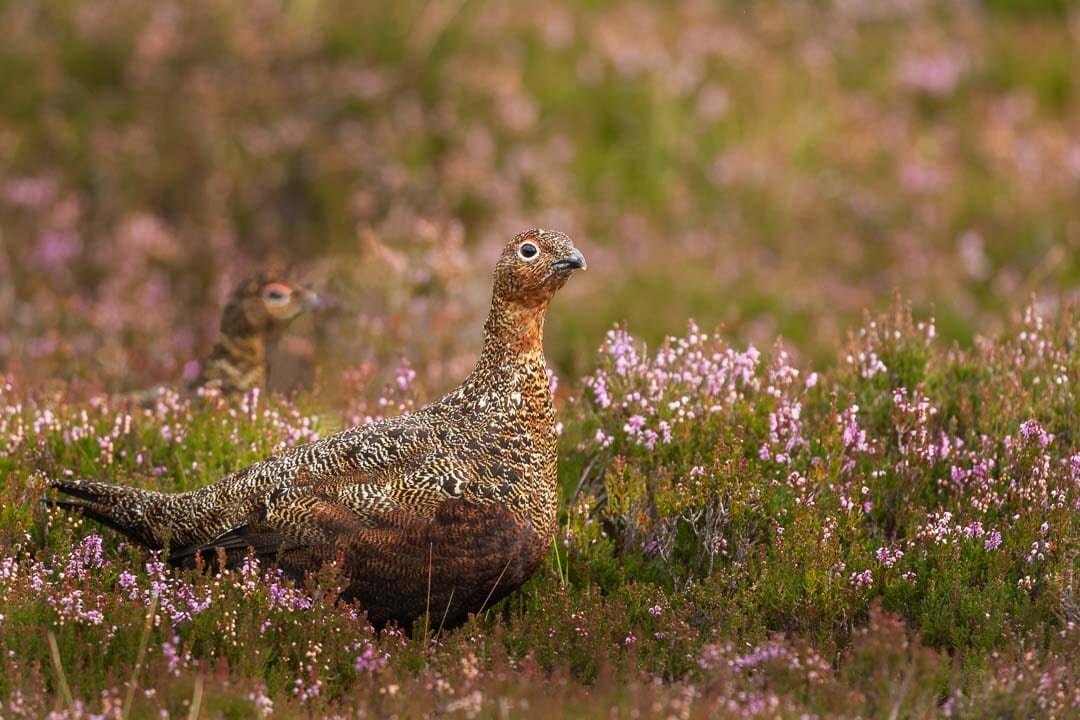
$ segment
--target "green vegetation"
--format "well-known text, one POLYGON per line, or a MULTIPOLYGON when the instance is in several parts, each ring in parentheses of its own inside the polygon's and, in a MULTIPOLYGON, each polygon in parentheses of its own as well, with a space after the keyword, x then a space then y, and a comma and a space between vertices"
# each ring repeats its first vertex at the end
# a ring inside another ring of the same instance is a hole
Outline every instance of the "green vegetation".
MULTIPOLYGON (((832 367, 816 374, 795 368, 780 344, 764 356, 751 347, 741 351, 694 326, 650 352, 621 328, 610 331, 590 374, 563 401, 560 530, 548 562, 526 587, 459 630, 374 634, 355 607, 337 602, 333 569, 299 589, 253 563, 232 575, 174 571, 81 519, 37 506, 45 474, 73 471, 168 489, 194 488, 284 446, 338 426, 331 409, 307 416, 313 397, 181 400, 164 392, 153 409, 137 410, 100 396, 88 399, 6 384, 0 441, 5 443, 0 575, 0 647, 8 670, 0 691, 11 717, 36 716, 61 702, 46 633, 54 632, 64 674, 80 707, 117 713, 139 656, 148 606, 153 613, 134 716, 183 715, 197 678, 207 678, 202 707, 207 717, 245 716, 272 705, 275 716, 448 713, 472 717, 563 714, 594 716, 610 705, 697 717, 740 716, 981 714, 989 702, 998 714, 1065 716, 1080 696, 1075 666, 1080 485, 1076 380, 1080 373, 1077 326, 1072 314, 1045 321, 1032 310, 1006 336, 969 351, 945 350, 932 322, 917 322, 900 306, 855 333, 832 367)), ((417 391, 405 382, 353 412, 369 415, 410 407, 417 391)))
POLYGON ((424 0, 383 3, 306 0, 236 4, 219 0, 14 1, 0 8, 0 478, 0 718, 187 717, 195 700, 201 717, 734 717, 1069 717, 1080 704, 1080 422, 1077 290, 1080 285, 1080 73, 1076 72, 1078 9, 1066 0, 955 2, 655 2, 424 0), (475 360, 495 249, 529 225, 566 230, 590 263, 560 294, 547 321, 547 354, 559 380, 561 527, 548 562, 526 587, 456 631, 373 634, 357 608, 337 602, 332 568, 299 589, 254 564, 226 576, 174 571, 92 523, 39 506, 46 478, 66 472, 169 490, 197 487, 282 448, 382 415, 403 413, 459 382, 475 360), (324 313, 297 323, 272 359, 271 393, 232 401, 160 394, 152 407, 134 406, 119 393, 181 380, 212 342, 223 297, 238 278, 265 264, 289 265, 328 300, 324 313))

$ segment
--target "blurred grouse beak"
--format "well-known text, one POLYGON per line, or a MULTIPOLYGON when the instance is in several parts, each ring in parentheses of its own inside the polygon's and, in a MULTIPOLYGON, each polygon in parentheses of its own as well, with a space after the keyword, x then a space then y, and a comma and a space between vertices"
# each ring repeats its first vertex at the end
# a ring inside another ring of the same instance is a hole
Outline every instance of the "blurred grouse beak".
POLYGON ((581 269, 587 269, 587 264, 585 258, 579 250, 574 249, 571 254, 553 263, 552 270, 559 271, 581 269))
POLYGON ((321 306, 321 302, 319 297, 316 293, 309 291, 304 291, 302 297, 302 305, 305 310, 309 311, 318 310, 321 306))

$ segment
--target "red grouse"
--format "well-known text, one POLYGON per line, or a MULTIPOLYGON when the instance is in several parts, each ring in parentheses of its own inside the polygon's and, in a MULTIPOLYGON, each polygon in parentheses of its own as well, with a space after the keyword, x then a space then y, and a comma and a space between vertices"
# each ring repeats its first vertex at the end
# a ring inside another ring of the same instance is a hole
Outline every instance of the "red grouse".
POLYGON ((190 564, 196 556, 225 557, 227 564, 237 564, 251 551, 300 578, 330 562, 337 562, 346 584, 343 597, 359 601, 376 627, 391 621, 407 626, 426 611, 450 627, 501 598, 530 578, 545 556, 555 531, 557 488, 557 441, 554 413, 542 345, 544 316, 551 298, 586 261, 565 234, 531 229, 507 244, 495 268, 493 300, 485 326, 483 347, 476 367, 459 387, 415 413, 347 429, 318 442, 300 446, 236 472, 201 490, 170 494, 96 482, 57 480, 51 486, 77 500, 53 500, 54 505, 78 509, 151 549, 167 546, 173 564, 190 564))
POLYGON ((242 280, 233 291, 222 312, 219 337, 206 360, 202 364, 199 376, 192 382, 189 390, 214 384, 225 394, 242 393, 256 388, 265 389, 267 374, 267 356, 268 344, 274 341, 291 321, 301 314, 318 306, 318 296, 309 290, 290 283, 274 272, 265 271, 242 280))

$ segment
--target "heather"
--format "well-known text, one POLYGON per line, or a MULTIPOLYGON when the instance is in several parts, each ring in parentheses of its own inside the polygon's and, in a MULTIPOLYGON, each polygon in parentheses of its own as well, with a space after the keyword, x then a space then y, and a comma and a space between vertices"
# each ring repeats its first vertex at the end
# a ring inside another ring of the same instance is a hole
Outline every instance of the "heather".
MULTIPOLYGON (((559 394, 562 438, 560 531, 547 563, 524 589, 452 632, 440 628, 438 607, 407 636, 396 630, 375 634, 359 608, 339 600, 332 566, 300 587, 254 560, 226 574, 168 569, 160 556, 134 548, 90 522, 36 505, 49 472, 118 478, 166 489, 192 488, 287 445, 316 438, 351 419, 317 406, 316 395, 181 398, 163 389, 153 407, 134 406, 122 397, 22 385, 12 374, 3 385, 4 472, 0 615, 6 716, 121 714, 135 688, 127 716, 184 715, 195 699, 207 716, 442 713, 472 717, 578 712, 587 717, 608 706, 688 717, 863 714, 960 715, 987 709, 1064 717, 1080 698, 1075 662, 1080 618, 1075 583, 1080 490, 1076 381, 1080 366, 1076 321, 1069 311, 1048 319, 1029 307, 1006 333, 962 351, 941 342, 932 317, 918 322, 900 302, 850 335, 835 364, 821 371, 795 365, 781 343, 767 350, 737 346, 695 325, 650 349, 620 325, 609 330, 594 358, 595 371, 559 394)), ((420 392, 407 368, 353 412, 366 418, 407 407, 420 392)))
POLYGON ((1080 319, 1080 110, 1077 9, 1057 0, 611 3, 590 1, 349 3, 324 0, 239 4, 210 0, 74 3, 0 3, 5 32, 0 59, 0 403, 0 718, 283 717, 1073 717, 1080 702, 1080 319), (456 384, 475 362, 497 248, 531 225, 566 230, 590 261, 552 303, 546 344, 561 431, 559 531, 542 568, 525 587, 455 630, 442 627, 439 607, 411 631, 373 632, 360 608, 340 600, 333 566, 299 586, 254 559, 226 574, 177 569, 88 520, 39 505, 47 478, 69 474, 173 491, 197 487, 282 449, 419 406, 456 384), (322 312, 295 323, 271 357, 270 390, 235 398, 178 392, 212 342, 221 302, 237 278, 266 263, 288 267, 325 298, 322 312))
POLYGON ((1079 282, 1076 191, 1080 170, 1076 9, 1055 0, 980 3, 912 1, 607 3, 548 0, 527 3, 431 2, 356 3, 321 0, 240 7, 218 0, 144 2, 116 0, 77 7, 25 0, 0 7, 7 38, 0 56, 0 247, 0 324, 0 360, 36 374, 96 378, 112 389, 135 389, 181 375, 192 351, 213 341, 218 303, 238 277, 260 262, 290 264, 334 297, 342 314, 321 320, 319 337, 332 337, 335 370, 369 361, 390 368, 404 347, 413 363, 447 386, 468 369, 473 338, 464 331, 483 319, 489 258, 523 227, 557 227, 576 239, 590 258, 590 282, 573 285, 549 325, 553 359, 564 369, 585 374, 595 341, 614 321, 635 319, 635 333, 654 344, 693 317, 706 328, 723 322, 734 340, 764 347, 781 334, 802 354, 824 363, 866 310, 882 312, 897 286, 925 314, 933 307, 942 336, 969 344, 976 333, 994 331, 1036 291, 1045 299, 1074 296, 1079 282))

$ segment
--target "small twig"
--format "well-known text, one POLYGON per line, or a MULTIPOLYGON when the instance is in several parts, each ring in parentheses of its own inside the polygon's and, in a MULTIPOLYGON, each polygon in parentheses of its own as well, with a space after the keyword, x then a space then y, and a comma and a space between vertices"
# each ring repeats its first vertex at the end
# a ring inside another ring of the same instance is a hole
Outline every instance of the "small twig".
POLYGON ((453 597, 456 590, 456 586, 451 588, 451 592, 436 634, 436 638, 440 636, 442 631, 451 606, 453 597))
POLYGON ((600 458, 600 454, 598 453, 592 456, 580 476, 574 491, 570 496, 569 503, 571 505, 575 502, 579 494, 582 490, 587 480, 592 473, 593 468, 600 458))
POLYGON ((494 593, 503 576, 508 568, 513 558, 513 557, 507 559, 508 560, 502 571, 495 582, 477 613, 477 615, 483 612, 494 593))
POLYGON ((53 664, 56 671, 60 693, 70 711, 74 712, 74 700, 63 669, 61 658, 57 642, 54 634, 51 630, 47 630, 47 637, 50 648, 50 652, 53 664))
POLYGON ((197 720, 200 714, 203 691, 203 680, 201 676, 196 678, 189 712, 188 716, 188 720, 197 720))
POLYGON ((428 574, 427 593, 423 637, 426 651, 428 648, 428 642, 430 627, 430 613, 431 593, 433 566, 433 543, 429 543, 429 559, 428 574))
POLYGON ((557 537, 553 536, 552 541, 557 566, 556 570, 560 580, 560 584, 565 587, 567 580, 568 571, 565 575, 561 559, 559 553, 557 537))
POLYGON ((898 695, 894 695, 895 702, 889 714, 889 720, 897 720, 900 716, 904 701, 906 698, 910 689, 914 673, 914 668, 910 660, 908 666, 904 674, 904 678, 898 691, 898 695))
POLYGON ((139 674, 145 657, 154 618, 159 600, 158 594, 154 592, 144 625, 140 640, 136 663, 133 669, 121 716, 125 720, 130 716, 130 712, 133 702, 139 674))

